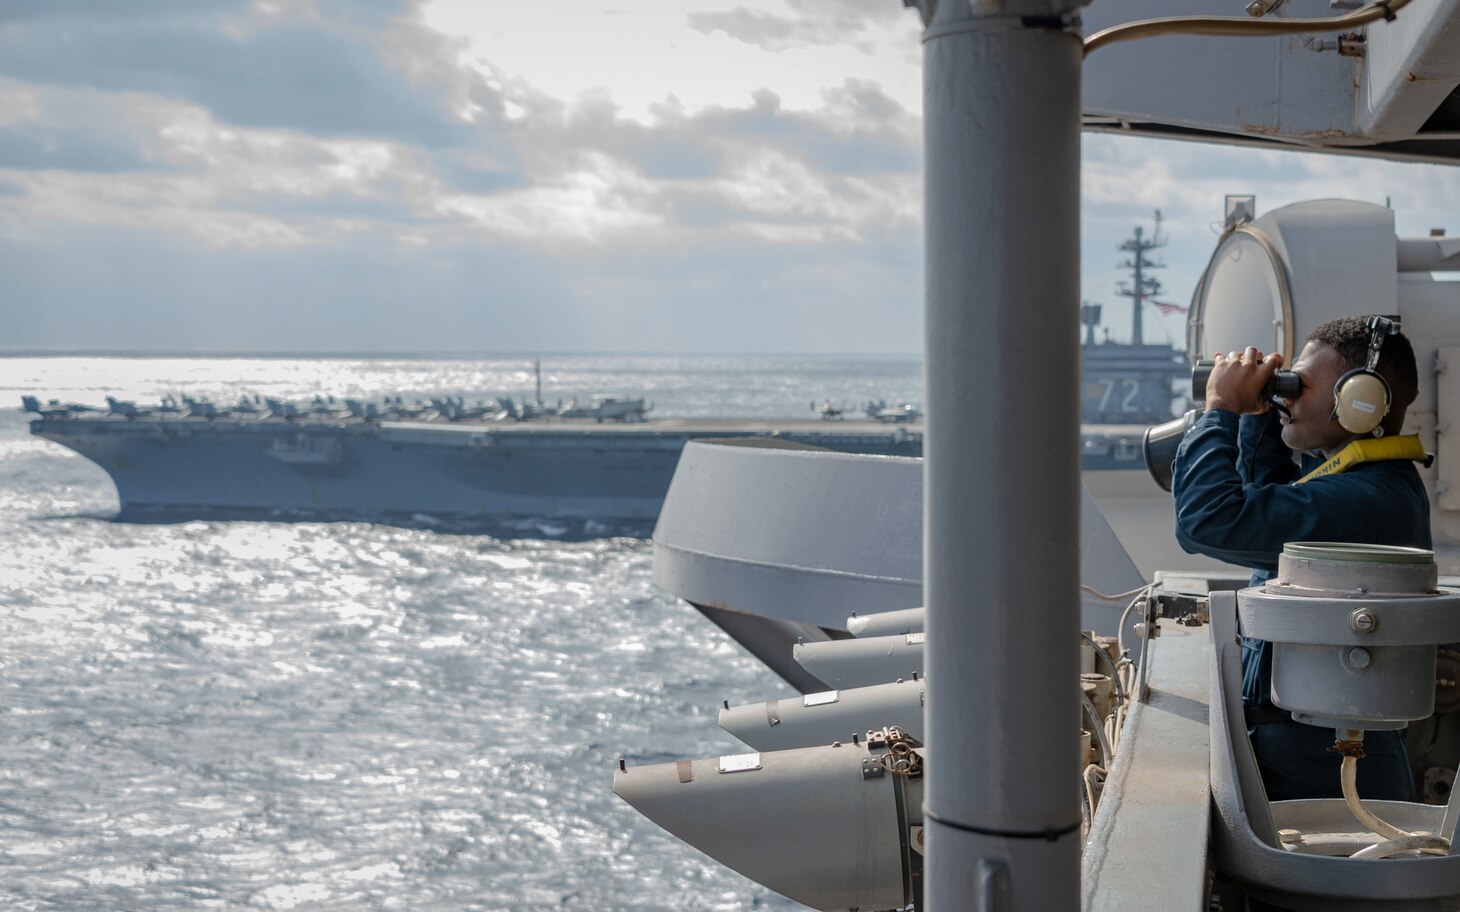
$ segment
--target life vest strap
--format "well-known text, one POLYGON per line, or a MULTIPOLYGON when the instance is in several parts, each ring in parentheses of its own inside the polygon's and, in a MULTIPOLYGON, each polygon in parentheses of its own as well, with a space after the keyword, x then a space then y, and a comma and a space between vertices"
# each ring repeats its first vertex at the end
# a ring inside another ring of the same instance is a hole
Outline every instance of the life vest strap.
POLYGON ((1399 436, 1357 439, 1349 443, 1336 454, 1298 480, 1293 484, 1301 484, 1318 478, 1341 473, 1357 465, 1368 462, 1400 460, 1410 460, 1421 462, 1427 467, 1433 463, 1433 456, 1425 451, 1417 435, 1399 435, 1399 436))

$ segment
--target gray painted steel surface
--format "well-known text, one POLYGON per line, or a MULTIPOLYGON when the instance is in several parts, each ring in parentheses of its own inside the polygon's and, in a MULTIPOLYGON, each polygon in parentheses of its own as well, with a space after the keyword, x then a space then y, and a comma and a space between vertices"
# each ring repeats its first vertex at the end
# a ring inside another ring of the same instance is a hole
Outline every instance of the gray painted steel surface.
MULTIPOLYGON (((1268 804, 1242 715, 1240 658, 1237 643, 1237 592, 1212 593, 1210 601, 1210 690, 1211 783, 1216 867, 1244 883, 1255 895, 1286 908, 1347 912, 1382 910, 1436 912, 1460 908, 1460 855, 1385 860, 1381 863, 1298 853, 1283 848, 1277 837, 1278 828, 1289 826, 1298 818, 1344 821, 1342 799, 1268 804), (1333 814, 1318 815, 1315 804, 1334 807, 1333 814), (1306 805, 1291 812, 1283 806, 1289 804, 1306 805)), ((1372 808, 1381 818, 1414 823, 1416 828, 1436 831, 1457 818, 1445 808, 1372 801, 1372 808), (1417 821, 1409 820, 1416 812, 1426 815, 1417 821), (1403 816, 1395 811, 1408 807, 1403 816)), ((1349 812, 1352 830, 1361 827, 1349 812)))
POLYGON ((1242 590, 1237 597, 1242 627, 1247 634, 1273 643, 1271 695, 1276 706, 1291 711, 1298 721, 1338 729, 1395 730, 1434 713, 1437 646, 1460 640, 1460 591, 1438 588, 1438 571, 1431 551, 1413 548, 1323 543, 1288 543, 1279 558, 1277 577, 1266 585, 1242 590))
POLYGON ((864 687, 922 675, 924 660, 924 633, 914 633, 880 637, 847 639, 815 643, 798 644, 792 649, 795 660, 812 674, 832 687, 847 688, 864 687))
POLYGON ((694 442, 686 447, 654 532, 654 580, 661 588, 692 603, 837 629, 844 625, 850 606, 868 612, 917 606, 921 601, 921 508, 922 462, 912 459, 871 457, 694 442))
POLYGON ((867 730, 895 726, 920 741, 923 736, 923 711, 924 681, 907 681, 808 694, 797 697, 728 707, 719 712, 719 723, 722 728, 756 750, 778 750, 828 744, 835 740, 850 741, 853 734, 864 735, 867 730))
MULTIPOLYGON (((697 441, 685 448, 653 536, 655 583, 670 593, 699 606, 841 630, 847 627, 849 607, 872 623, 879 612, 916 608, 923 604, 923 460, 791 450, 697 441)), ((1078 522, 1051 524, 1079 537, 1081 544, 1081 582, 1099 592, 1113 595, 1141 585, 1145 582, 1087 492, 1080 493, 1078 522)), ((1083 626, 1112 634, 1125 601, 1102 600, 1086 593, 1081 598, 1083 626)), ((982 598, 980 586, 969 589, 969 599, 982 598)))
POLYGON ((614 791, 646 817, 713 858, 773 890, 818 910, 859 909, 870 912, 904 907, 911 899, 906 878, 907 861, 900 828, 921 823, 922 781, 888 774, 866 777, 864 760, 876 763, 865 742, 761 753, 729 766, 756 764, 756 768, 720 773, 724 758, 630 767, 615 772, 614 791), (906 794, 899 799, 896 790, 906 783, 906 794))
POLYGON ((1078 707, 1070 692, 1079 672, 1080 467, 1074 449, 1079 439, 1079 340, 1071 325, 1078 309, 1081 38, 1058 20, 1081 5, 1070 0, 932 1, 924 39, 925 222, 927 277, 925 330, 926 378, 925 602, 927 609, 928 749, 938 760, 929 766, 925 812, 928 822, 927 907, 934 912, 974 909, 1027 912, 1077 908, 1080 810, 1077 797, 1078 707))
POLYGON ((818 642, 831 639, 831 633, 817 625, 782 620, 700 604, 693 604, 697 610, 799 692, 803 694, 826 690, 828 686, 794 661, 789 644, 800 642, 818 642))
POLYGON ((1209 845, 1211 800, 1208 781, 1209 757, 1207 708, 1209 676, 1207 630, 1161 621, 1161 636, 1152 640, 1147 651, 1149 698, 1131 705, 1082 857, 1083 912, 1129 912, 1140 908, 1168 912, 1206 912, 1206 859, 1209 845))
POLYGON ((1189 375, 1190 369, 1183 352, 1170 346, 1125 344, 1103 341, 1081 346, 1081 420, 1088 425, 1107 423, 1145 426, 1172 418, 1173 383, 1189 375))
POLYGON ((1290 366, 1300 351, 1307 333, 1331 318, 1359 313, 1401 313, 1397 298, 1397 245, 1393 210, 1373 204, 1343 200, 1318 200, 1283 206, 1228 234, 1218 242, 1188 314, 1188 345, 1206 357, 1256 344, 1263 352, 1280 352, 1290 366))
MULTIPOLYGON (((1338 34, 1259 38, 1172 36, 1108 46, 1093 53, 1086 63, 1083 96, 1086 129, 1293 149, 1321 149, 1400 160, 1460 162, 1460 148, 1454 141, 1457 114, 1444 103, 1460 83, 1460 49, 1453 37, 1460 22, 1460 1, 1428 0, 1406 6, 1392 23, 1377 22, 1364 28, 1363 42, 1344 36, 1352 53, 1340 54, 1338 34)), ((1193 14, 1243 16, 1243 5, 1199 0, 1124 0, 1092 4, 1085 15, 1087 33, 1126 21, 1193 14)), ((1288 0, 1272 16, 1327 17, 1343 11, 1345 4, 1318 0, 1288 0)))

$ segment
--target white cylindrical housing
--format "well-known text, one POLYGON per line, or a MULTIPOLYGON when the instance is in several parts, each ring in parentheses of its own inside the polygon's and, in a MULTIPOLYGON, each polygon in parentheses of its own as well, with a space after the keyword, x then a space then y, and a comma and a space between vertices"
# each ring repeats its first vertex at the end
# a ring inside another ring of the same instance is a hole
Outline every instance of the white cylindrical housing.
POLYGON ((1375 545, 1317 542, 1288 544, 1279 559, 1277 576, 1265 585, 1240 591, 1237 604, 1245 633, 1273 643, 1272 699, 1299 721, 1336 729, 1382 730, 1403 728, 1409 722, 1428 717, 1434 710, 1437 645, 1460 639, 1460 592, 1440 587, 1433 553, 1422 549, 1375 545))
POLYGON ((857 637, 871 637, 922 632, 924 629, 925 609, 921 607, 849 617, 847 621, 847 630, 857 637))

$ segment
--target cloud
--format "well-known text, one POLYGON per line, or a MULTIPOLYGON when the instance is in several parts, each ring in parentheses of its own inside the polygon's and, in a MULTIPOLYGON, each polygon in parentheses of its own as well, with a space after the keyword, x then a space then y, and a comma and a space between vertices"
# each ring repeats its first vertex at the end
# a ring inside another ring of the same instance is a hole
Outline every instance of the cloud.
POLYGON ((562 240, 596 243, 618 235, 661 227, 657 188, 632 170, 605 156, 589 153, 584 155, 580 167, 533 186, 489 195, 445 195, 437 204, 440 213, 461 218, 492 236, 539 241, 547 245, 562 240))
POLYGON ((775 92, 759 89, 746 107, 711 106, 690 112, 666 99, 652 125, 624 118, 605 92, 564 101, 463 62, 459 42, 419 26, 413 6, 376 3, 365 17, 345 18, 319 1, 280 9, 265 2, 204 17, 193 8, 158 2, 135 21, 88 18, 64 4, 0 32, 0 67, 39 113, 25 124, 0 129, 0 168, 60 172, 28 183, 30 205, 3 223, 12 237, 32 220, 130 226, 192 235, 210 244, 265 246, 329 243, 329 230, 359 231, 361 222, 393 222, 415 240, 452 226, 485 236, 594 243, 639 232, 656 239, 676 227, 745 233, 773 240, 860 236, 870 220, 908 215, 895 200, 919 168, 917 119, 868 79, 849 79, 825 89, 816 110, 785 110, 775 92), (111 186, 86 178, 86 171, 148 171, 111 186), (80 99, 97 112, 83 123, 70 115, 80 99))
POLYGON ((915 351, 921 339, 921 303, 915 280, 921 259, 916 236, 880 235, 870 250, 857 243, 769 248, 753 239, 683 244, 668 262, 665 248, 590 248, 565 259, 534 243, 443 243, 407 251, 380 235, 365 235, 346 245, 317 249, 197 250, 155 234, 101 228, 72 231, 62 244, 0 245, 0 273, 9 276, 7 324, 13 344, 42 348, 201 351, 836 351, 915 351))
POLYGON ((770 240, 860 236, 869 224, 915 220, 921 134, 917 119, 868 81, 849 80, 824 92, 824 107, 814 112, 784 110, 774 92, 760 91, 748 108, 709 107, 690 113, 670 100, 657 108, 653 125, 623 118, 608 96, 594 92, 569 103, 530 94, 523 96, 523 115, 509 126, 518 170, 509 173, 487 158, 485 174, 469 174, 467 183, 459 183, 460 165, 436 153, 431 171, 441 182, 436 212, 491 235, 540 238, 545 242, 658 243, 677 230, 748 233, 770 240))
POLYGON ((451 248, 404 253, 386 237, 364 236, 347 245, 317 249, 198 249, 160 235, 106 228, 71 231, 64 244, 0 245, 0 271, 7 275, 7 338, 30 347, 197 351, 333 351, 552 350, 558 323, 574 316, 559 271, 545 254, 527 247, 451 248))
POLYGON ((0 173, 25 189, 24 197, 0 207, 0 236, 12 241, 59 235, 77 226, 115 226, 143 232, 169 234, 211 246, 294 246, 329 242, 337 232, 356 232, 358 220, 408 220, 425 207, 419 202, 433 186, 407 148, 376 141, 318 139, 281 131, 240 130, 216 123, 203 110, 145 95, 111 99, 117 115, 108 122, 109 131, 95 124, 98 150, 139 149, 142 165, 128 172, 73 167, 51 148, 36 163, 5 153, 6 128, 0 127, 0 173))
POLYGON ((31 16, 15 16, 0 29, 0 75, 35 84, 152 94, 205 107, 219 120, 246 127, 292 129, 317 135, 388 137, 417 144, 439 146, 478 140, 478 131, 467 129, 470 117, 495 113, 483 109, 481 99, 491 97, 454 63, 447 39, 405 19, 390 19, 386 32, 305 18, 289 18, 224 6, 205 17, 185 5, 156 2, 127 18, 44 15, 30 7, 31 16))
POLYGON ((96 22, 100 21, 125 22, 139 19, 174 18, 211 20, 223 14, 236 15, 245 14, 253 4, 253 0, 216 0, 207 4, 200 4, 192 0, 129 0, 125 3, 96 3, 92 0, 8 0, 0 8, 0 24, 44 21, 59 22, 96 22))
POLYGON ((115 119, 115 110, 109 105, 76 105, 73 116, 64 120, 40 119, 0 123, 0 168, 27 170, 46 170, 55 169, 80 172, 113 173, 147 169, 156 166, 147 144, 115 119))
MULTIPOLYGON (((607 89, 556 98, 524 75, 465 54, 462 40, 427 29, 415 4, 321 0, 203 5, 155 0, 130 7, 134 15, 95 14, 64 1, 8 7, 0 28, 0 254, 17 310, 15 344, 141 347, 301 348, 369 348, 371 338, 389 338, 393 347, 461 348, 467 338, 495 347, 600 348, 659 346, 717 349, 852 347, 866 321, 825 322, 825 307, 867 314, 889 297, 904 296, 914 313, 921 132, 916 116, 866 76, 830 80, 812 105, 789 106, 769 87, 748 91, 738 103, 686 106, 667 94, 647 119, 626 116, 607 89), (229 314, 248 313, 246 325, 218 333, 229 314), (736 306, 762 325, 737 325, 736 306)), ((897 332, 873 345, 915 348, 917 333, 897 332)), ((802 19, 819 10, 804 4, 787 8, 802 19)))
POLYGON ((430 167, 443 186, 455 192, 477 195, 488 195, 510 190, 524 188, 527 179, 515 169, 504 167, 494 159, 464 150, 444 150, 431 157, 430 167))
MULTIPOLYGON (((687 29, 682 4, 663 0, 613 12, 591 4, 574 10, 590 34, 566 39, 541 13, 403 0, 258 0, 201 4, 186 0, 101 4, 57 0, 0 6, 0 257, 9 307, 68 314, 80 345, 87 312, 101 325, 116 322, 95 295, 109 285, 148 328, 127 338, 162 338, 179 326, 221 325, 219 315, 178 316, 214 277, 223 315, 252 296, 270 302, 260 313, 287 324, 289 312, 349 314, 354 348, 372 331, 400 337, 401 346, 451 347, 452 321, 501 347, 916 350, 921 307, 922 131, 915 81, 916 17, 884 0, 706 0, 695 5, 687 29), (430 323, 393 333, 384 315, 392 308, 430 323), (477 22, 491 40, 435 29, 477 22), (472 308, 488 298, 500 312, 480 321, 472 308), (63 274, 73 253, 86 267, 63 274)), ((1160 208, 1170 243, 1160 254, 1169 299, 1184 303, 1213 246, 1223 193, 1256 192, 1261 210, 1309 196, 1392 197, 1403 232, 1444 224, 1460 178, 1448 169, 1089 134, 1083 146, 1082 291, 1103 304, 1118 336, 1130 311, 1112 292, 1123 274, 1118 244, 1160 208)), ((310 315, 286 341, 317 350, 348 343, 310 315)), ((1151 317, 1147 331, 1180 337, 1180 322, 1151 317)), ((46 318, 47 340, 66 332, 67 320, 46 318)))
POLYGON ((837 174, 908 173, 921 170, 921 130, 918 120, 867 81, 848 80, 841 85, 823 92, 824 105, 815 112, 789 112, 781 110, 776 96, 767 90, 757 93, 753 107, 742 110, 718 108, 705 111, 693 120, 694 131, 727 142, 755 143, 800 158, 819 171, 837 174))
POLYGON ((748 153, 769 148, 800 159, 820 171, 839 174, 905 173, 921 170, 921 129, 917 119, 869 83, 850 80, 823 93, 824 106, 813 112, 783 110, 776 95, 767 89, 756 92, 748 107, 711 106, 691 113, 667 103, 658 107, 653 125, 619 118, 610 100, 594 96, 550 112, 534 110, 514 131, 517 142, 539 164, 581 148, 594 148, 634 163, 644 173, 654 177, 686 179, 712 177, 748 153))
POLYGON ((813 46, 857 44, 870 23, 887 24, 905 14, 896 5, 875 0, 840 0, 836 2, 815 2, 811 0, 789 0, 785 15, 740 6, 728 11, 692 12, 685 16, 690 27, 704 33, 722 32, 734 39, 774 52, 813 46))
POLYGON ((664 281, 663 249, 599 250, 576 260, 572 289, 581 302, 582 326, 605 338, 622 337, 625 319, 640 342, 623 350, 831 352, 920 350, 922 337, 921 240, 918 232, 878 231, 863 241, 833 239, 817 244, 769 244, 748 234, 718 240, 688 238, 675 253, 695 266, 675 271, 673 283, 664 281))

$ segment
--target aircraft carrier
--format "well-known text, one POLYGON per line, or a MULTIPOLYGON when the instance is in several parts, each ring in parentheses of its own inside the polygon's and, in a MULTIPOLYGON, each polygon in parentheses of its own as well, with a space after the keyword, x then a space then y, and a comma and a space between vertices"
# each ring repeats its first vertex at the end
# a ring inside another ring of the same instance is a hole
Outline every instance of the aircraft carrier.
MULTIPOLYGON (((610 420, 552 415, 502 420, 489 414, 461 419, 448 408, 340 408, 321 403, 303 408, 290 404, 224 409, 194 400, 145 408, 113 400, 109 409, 41 402, 26 396, 25 407, 36 414, 30 432, 75 451, 103 468, 117 485, 121 519, 146 521, 191 518, 363 518, 425 522, 436 520, 478 521, 520 517, 555 517, 648 525, 658 516, 683 446, 692 439, 747 439, 868 455, 921 456, 924 430, 916 412, 897 408, 898 421, 869 418, 747 419, 722 418, 610 420)), ((1083 463, 1088 470, 1141 469, 1141 425, 1087 425, 1082 437, 1083 463)))
POLYGON ((28 398, 39 414, 30 431, 73 450, 104 468, 116 484, 123 518, 141 519, 185 516, 340 516, 472 519, 520 516, 581 518, 608 521, 652 521, 658 513, 684 443, 697 438, 760 438, 858 453, 907 456, 921 454, 920 428, 867 421, 666 420, 610 422, 589 418, 544 418, 528 421, 449 420, 433 410, 410 420, 272 409, 252 413, 203 407, 145 410, 115 401, 109 411, 63 406, 42 406, 28 398))
MULTIPOLYGON (((644 399, 617 395, 553 406, 543 403, 540 373, 534 401, 518 403, 504 397, 471 405, 458 396, 409 405, 399 397, 378 404, 318 398, 308 405, 248 398, 229 408, 184 397, 145 407, 108 397, 106 409, 23 397, 33 434, 66 446, 102 467, 117 485, 121 519, 146 521, 192 518, 357 518, 427 524, 437 520, 473 524, 516 518, 557 518, 614 523, 647 531, 660 512, 683 447, 692 439, 751 439, 865 455, 922 456, 921 410, 909 403, 868 402, 861 419, 827 401, 815 409, 820 417, 802 419, 650 418, 644 399)), ((1081 460, 1087 476, 1143 469, 1142 444, 1145 428, 1173 417, 1173 385, 1190 370, 1180 349, 1143 343, 1142 307, 1160 304, 1148 252, 1162 245, 1158 212, 1156 232, 1144 238, 1139 229, 1120 249, 1131 252, 1132 284, 1118 292, 1133 300, 1132 344, 1097 338, 1102 308, 1084 305, 1081 460)))

